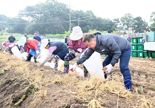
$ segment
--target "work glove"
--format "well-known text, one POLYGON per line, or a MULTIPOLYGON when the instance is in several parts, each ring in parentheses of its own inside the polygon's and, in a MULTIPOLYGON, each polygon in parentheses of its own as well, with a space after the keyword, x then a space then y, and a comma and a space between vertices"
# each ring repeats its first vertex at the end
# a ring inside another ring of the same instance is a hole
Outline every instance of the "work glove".
POLYGON ((38 56, 40 52, 39 51, 38 49, 36 52, 36 53, 38 56))
POLYGON ((76 57, 74 52, 69 52, 65 57, 64 59, 67 61, 68 61, 72 60, 76 57))
POLYGON ((107 74, 111 74, 113 67, 110 63, 109 65, 105 66, 105 71, 107 74))
POLYGON ((82 49, 80 48, 79 48, 76 50, 80 53, 82 53, 82 49))
POLYGON ((76 62, 71 68, 70 70, 72 71, 76 71, 75 70, 77 66, 76 62))

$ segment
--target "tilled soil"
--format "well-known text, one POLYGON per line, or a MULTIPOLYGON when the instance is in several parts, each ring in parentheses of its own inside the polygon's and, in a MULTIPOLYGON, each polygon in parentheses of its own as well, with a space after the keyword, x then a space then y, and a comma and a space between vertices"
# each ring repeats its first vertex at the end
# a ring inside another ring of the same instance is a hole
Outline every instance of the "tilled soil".
POLYGON ((53 70, 47 67, 39 67, 35 64, 26 62, 19 60, 12 56, 1 52, 0 55, 0 108, 155 108, 155 83, 154 85, 155 79, 155 60, 132 58, 130 64, 131 71, 133 79, 134 87, 133 92, 126 91, 123 85, 122 75, 120 73, 117 65, 113 73, 107 80, 100 80, 96 78, 81 78, 76 76, 72 76, 66 75, 61 72, 53 70))

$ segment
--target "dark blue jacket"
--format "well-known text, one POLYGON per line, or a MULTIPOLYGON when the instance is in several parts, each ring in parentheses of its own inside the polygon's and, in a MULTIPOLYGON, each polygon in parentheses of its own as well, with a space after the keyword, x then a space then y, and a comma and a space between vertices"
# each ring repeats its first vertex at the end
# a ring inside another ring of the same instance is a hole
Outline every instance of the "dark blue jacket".
POLYGON ((58 55, 63 61, 64 59, 64 58, 67 54, 68 52, 69 54, 69 51, 66 44, 62 42, 50 42, 50 47, 55 46, 56 46, 56 49, 53 53, 53 55, 58 55))
POLYGON ((101 54, 105 54, 113 56, 111 63, 114 66, 118 61, 121 55, 122 51, 123 51, 130 48, 131 47, 130 43, 126 39, 119 36, 110 35, 106 35, 106 36, 98 34, 97 36, 96 34, 96 38, 97 44, 95 49, 91 49, 91 48, 86 49, 83 55, 77 62, 77 64, 81 64, 91 56, 94 52, 95 51, 100 53, 101 54))

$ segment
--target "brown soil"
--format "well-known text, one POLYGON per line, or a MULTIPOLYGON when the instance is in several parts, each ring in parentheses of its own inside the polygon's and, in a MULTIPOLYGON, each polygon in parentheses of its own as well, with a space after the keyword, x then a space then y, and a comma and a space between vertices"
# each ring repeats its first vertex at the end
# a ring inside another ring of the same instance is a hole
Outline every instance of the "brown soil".
POLYGON ((115 70, 112 76, 108 80, 102 81, 96 78, 86 79, 74 76, 65 75, 61 72, 55 71, 46 67, 38 67, 37 65, 19 60, 12 56, 4 53, 0 53, 0 108, 155 108, 155 82, 155 61, 153 60, 132 58, 130 63, 133 79, 134 84, 134 88, 133 92, 129 92, 125 90, 123 84, 122 77, 119 71, 118 66, 116 66, 115 70))

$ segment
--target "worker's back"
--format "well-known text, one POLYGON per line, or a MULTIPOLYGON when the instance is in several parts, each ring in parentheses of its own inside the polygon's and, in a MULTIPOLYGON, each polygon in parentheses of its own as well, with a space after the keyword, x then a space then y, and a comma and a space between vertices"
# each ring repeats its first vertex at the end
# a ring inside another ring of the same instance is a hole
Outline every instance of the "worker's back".
POLYGON ((122 51, 130 47, 130 43, 128 42, 129 41, 124 38, 119 36, 111 35, 96 35, 97 42, 97 46, 96 47, 101 49, 110 50, 109 48, 111 48, 113 51, 114 48, 112 47, 118 46, 120 49, 122 51))

